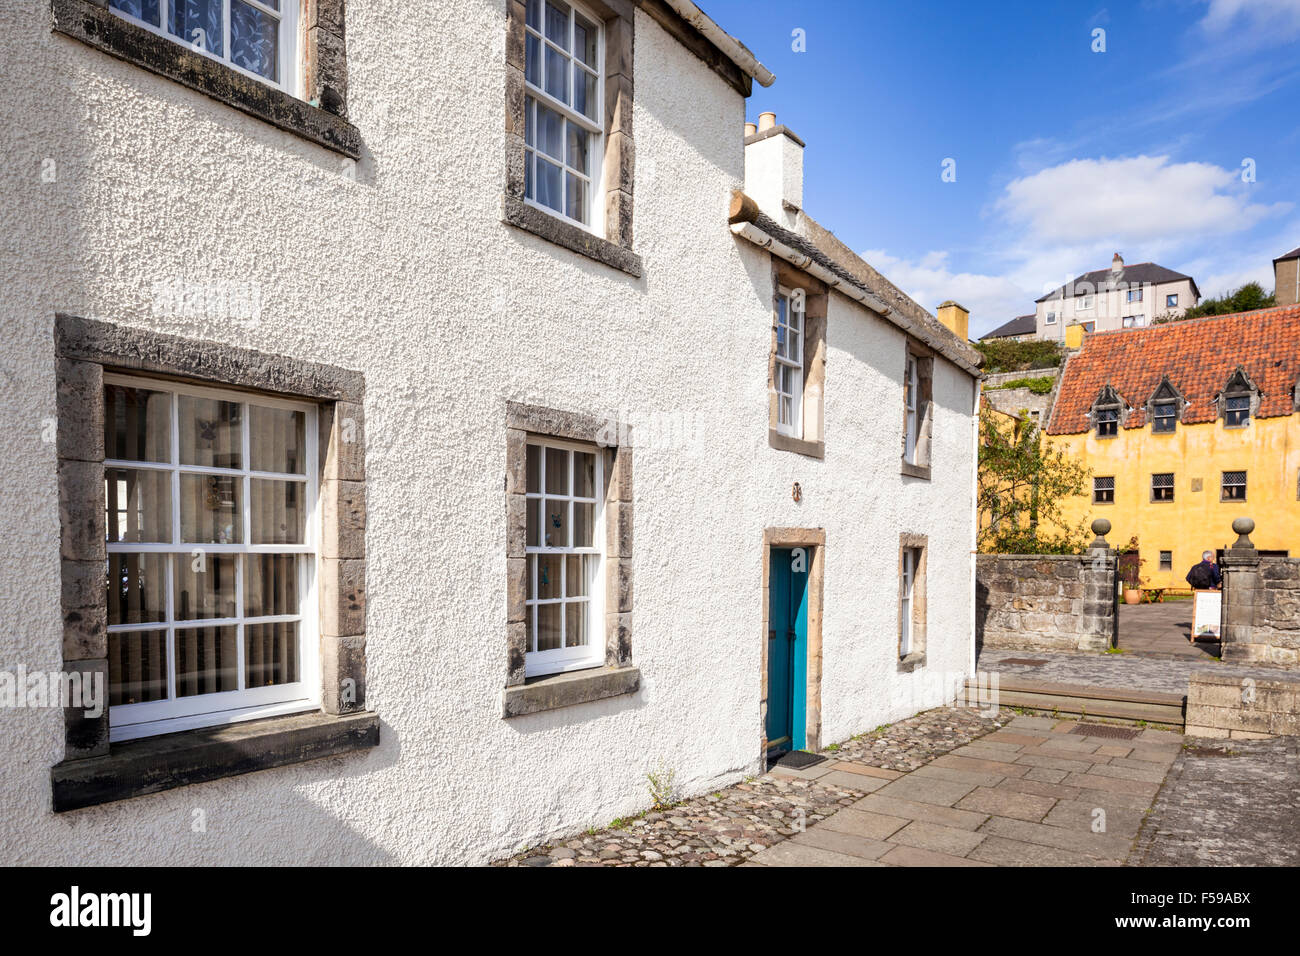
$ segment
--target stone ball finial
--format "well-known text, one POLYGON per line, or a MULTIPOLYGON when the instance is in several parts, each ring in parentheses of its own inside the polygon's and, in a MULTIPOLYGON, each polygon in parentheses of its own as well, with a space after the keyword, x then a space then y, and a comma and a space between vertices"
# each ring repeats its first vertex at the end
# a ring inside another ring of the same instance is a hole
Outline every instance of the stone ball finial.
POLYGON ((1238 539, 1233 545, 1233 549, 1248 549, 1253 550, 1255 546, 1249 537, 1256 527, 1254 520, 1248 517, 1239 517, 1232 522, 1232 530, 1238 534, 1238 539))
POLYGON ((1091 526, 1091 530, 1100 538, 1104 538, 1106 534, 1110 532, 1112 524, 1108 519, 1102 518, 1097 518, 1092 521, 1091 526))

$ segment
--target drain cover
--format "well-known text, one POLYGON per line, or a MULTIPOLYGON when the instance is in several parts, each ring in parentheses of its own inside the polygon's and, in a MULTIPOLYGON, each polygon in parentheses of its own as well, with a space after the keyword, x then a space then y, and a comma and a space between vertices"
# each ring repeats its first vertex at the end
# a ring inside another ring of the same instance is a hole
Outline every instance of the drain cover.
POLYGON ((1073 734, 1116 739, 1134 739, 1139 735, 1139 729, 1110 725, 1081 723, 1069 732, 1073 734))
POLYGON ((777 766, 793 769, 801 769, 815 765, 825 761, 827 757, 802 751, 791 751, 782 756, 777 762, 777 766))
POLYGON ((1048 661, 1040 659, 1018 658, 1003 659, 1002 664, 1012 665, 1035 666, 1033 667, 1043 666, 1048 661))

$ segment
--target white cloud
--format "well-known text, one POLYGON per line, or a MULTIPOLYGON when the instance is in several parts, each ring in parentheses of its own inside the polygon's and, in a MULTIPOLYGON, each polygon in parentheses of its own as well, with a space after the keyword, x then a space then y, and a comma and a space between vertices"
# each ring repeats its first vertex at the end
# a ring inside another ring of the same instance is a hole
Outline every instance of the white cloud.
POLYGON ((1053 243, 1079 243, 1102 242, 1131 244, 1193 232, 1246 230, 1285 206, 1268 206, 1250 202, 1248 186, 1240 179, 1240 171, 1228 170, 1206 162, 1171 163, 1168 156, 1140 156, 1129 158, 1076 159, 1012 181, 994 207, 1010 222, 1025 229, 1030 240, 1053 243))
POLYGON ((1200 23, 1201 29, 1210 34, 1219 34, 1228 30, 1247 30, 1249 39, 1268 44, 1285 42, 1300 36, 1300 4, 1293 0, 1210 0, 1209 8, 1200 23))
POLYGON ((1113 251, 1120 251, 1130 263, 1153 261, 1195 277, 1204 295, 1214 295, 1253 279, 1270 286, 1272 258, 1300 242, 1300 220, 1267 237, 1243 237, 1242 232, 1292 208, 1290 202, 1267 205, 1250 202, 1249 189, 1236 172, 1205 163, 1170 163, 1167 157, 1071 160, 1010 182, 993 208, 996 218, 984 239, 981 253, 994 267, 985 271, 955 271, 948 251, 933 251, 913 260, 882 250, 868 250, 861 255, 931 312, 943 299, 954 298, 971 310, 971 336, 977 337, 1015 317, 1034 311, 1035 298, 1087 271, 1108 267, 1113 251))

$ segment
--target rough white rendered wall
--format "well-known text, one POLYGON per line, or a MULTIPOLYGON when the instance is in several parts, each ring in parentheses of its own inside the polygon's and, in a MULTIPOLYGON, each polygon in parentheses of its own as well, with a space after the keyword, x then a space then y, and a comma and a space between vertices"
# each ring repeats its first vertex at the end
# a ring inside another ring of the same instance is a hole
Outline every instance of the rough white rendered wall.
POLYGON ((647 805, 644 773, 662 759, 694 794, 757 771, 762 528, 773 524, 827 527, 825 742, 904 716, 908 678, 894 673, 897 534, 903 529, 931 535, 929 655, 933 666, 963 667, 969 644, 969 594, 936 583, 969 580, 969 517, 947 506, 969 497, 969 380, 937 361, 934 484, 904 484, 897 471, 902 334, 832 297, 824 464, 766 447, 770 272, 767 257, 726 230, 728 194, 743 180, 743 98, 640 12, 636 20, 636 246, 646 265, 640 282, 502 224, 505 5, 464 0, 430 5, 414 21, 398 0, 374 0, 348 6, 349 110, 366 143, 354 183, 344 178, 339 156, 50 31, 47 3, 0 4, 0 72, 8 98, 0 206, 9 273, 0 289, 0 425, 7 450, 0 524, 0 669, 60 667, 58 516, 54 446, 40 437, 55 412, 52 325, 55 310, 363 370, 366 374, 369 698, 382 720, 380 748, 55 816, 50 810, 49 768, 63 757, 60 711, 0 711, 0 860, 19 864, 479 863, 550 836, 602 824, 647 805), (633 657, 645 680, 639 695, 505 721, 498 716, 505 663, 504 401, 516 400, 598 414, 620 411, 649 426, 636 453, 633 657), (156 310, 155 285, 247 280, 261 292, 261 319, 188 318, 156 310), (41 161, 55 159, 57 182, 41 183, 41 161), (207 832, 192 832, 193 810, 206 810, 207 832), (794 480, 804 483, 804 504, 790 501, 794 480))

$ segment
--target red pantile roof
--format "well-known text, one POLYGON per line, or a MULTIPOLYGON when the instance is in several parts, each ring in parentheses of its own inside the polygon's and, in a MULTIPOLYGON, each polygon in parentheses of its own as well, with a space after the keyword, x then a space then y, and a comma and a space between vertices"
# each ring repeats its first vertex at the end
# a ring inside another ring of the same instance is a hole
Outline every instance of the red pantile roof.
POLYGON ((1088 413, 1103 387, 1110 383, 1133 409, 1123 427, 1136 429, 1146 424, 1145 405, 1165 374, 1188 402, 1181 420, 1184 424, 1213 422, 1219 410, 1213 402, 1239 364, 1262 393, 1257 418, 1290 415, 1295 409, 1293 391, 1300 376, 1300 305, 1086 335, 1082 350, 1068 360, 1047 434, 1077 434, 1089 430, 1088 413))

